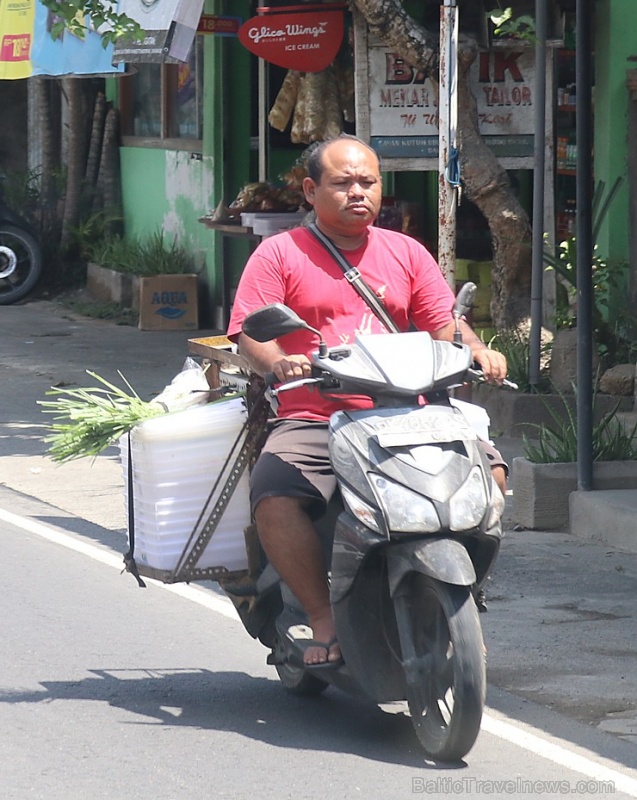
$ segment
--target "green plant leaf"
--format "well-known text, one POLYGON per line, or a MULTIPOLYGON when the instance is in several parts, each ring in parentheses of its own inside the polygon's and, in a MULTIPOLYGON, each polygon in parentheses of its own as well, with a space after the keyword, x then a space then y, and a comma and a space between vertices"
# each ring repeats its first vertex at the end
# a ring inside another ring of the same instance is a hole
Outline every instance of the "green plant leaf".
MULTIPOLYGON (((524 452, 527 459, 534 463, 571 463, 577 460, 578 451, 577 414, 566 395, 558 393, 563 405, 561 413, 543 400, 548 413, 552 419, 552 423, 529 424, 538 434, 532 438, 526 432, 523 437, 524 452)), ((593 427, 592 436, 593 461, 637 460, 637 424, 628 432, 616 417, 621 401, 617 401, 612 409, 604 414, 593 427)), ((598 394, 596 389, 593 396, 593 411, 595 415, 598 394)), ((574 386, 575 399, 577 393, 574 386)))
POLYGON ((487 12, 487 15, 496 27, 500 27, 504 23, 511 19, 513 15, 513 11, 512 7, 508 7, 504 9, 499 8, 487 12))

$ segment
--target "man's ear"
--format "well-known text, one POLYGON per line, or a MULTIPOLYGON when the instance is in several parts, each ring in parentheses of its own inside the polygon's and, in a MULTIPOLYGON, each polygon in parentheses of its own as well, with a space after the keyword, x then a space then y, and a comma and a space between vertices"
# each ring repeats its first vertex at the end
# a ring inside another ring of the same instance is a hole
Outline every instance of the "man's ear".
POLYGON ((303 180, 302 185, 303 190, 306 200, 309 204, 314 205, 314 198, 316 187, 316 185, 313 179, 309 177, 305 177, 303 180))

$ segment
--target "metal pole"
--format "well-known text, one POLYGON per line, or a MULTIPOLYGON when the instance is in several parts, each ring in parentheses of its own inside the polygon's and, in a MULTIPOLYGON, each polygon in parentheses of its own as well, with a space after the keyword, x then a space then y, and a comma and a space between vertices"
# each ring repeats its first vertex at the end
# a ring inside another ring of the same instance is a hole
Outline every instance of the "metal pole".
POLYGON ((536 20, 535 75, 534 122, 534 158, 533 203, 532 260, 531 291, 531 318, 529 364, 529 384, 537 390, 540 377, 541 340, 543 316, 543 269, 545 172, 546 96, 546 48, 547 26, 547 0, 536 0, 535 6, 536 20))
POLYGON ((258 58, 258 170, 258 179, 261 183, 266 181, 268 168, 267 159, 268 129, 267 130, 268 99, 267 64, 264 59, 258 58))
POLYGON ((439 199, 438 262, 448 283, 455 291, 456 201, 457 197, 456 188, 448 180, 449 155, 457 149, 457 60, 458 18, 456 0, 445 0, 440 9, 440 65, 439 88, 439 199))
POLYGON ((577 277, 577 435, 578 453, 577 470, 579 490, 588 491, 593 488, 593 459, 592 444, 593 412, 592 408, 593 388, 592 269, 593 247, 592 238, 592 184, 593 180, 592 151, 592 39, 593 0, 576 0, 576 76, 577 98, 576 121, 577 153, 576 197, 577 214, 576 219, 577 253, 576 273, 577 277))

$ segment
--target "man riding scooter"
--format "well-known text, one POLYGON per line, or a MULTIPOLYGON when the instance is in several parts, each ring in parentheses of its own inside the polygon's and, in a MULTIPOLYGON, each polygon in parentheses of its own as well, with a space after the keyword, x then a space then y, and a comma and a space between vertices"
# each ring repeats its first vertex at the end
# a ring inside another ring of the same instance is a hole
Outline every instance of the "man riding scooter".
MULTIPOLYGON (((368 398, 344 396, 332 398, 302 387, 283 393, 272 429, 251 476, 251 503, 261 543, 270 562, 304 608, 313 634, 304 652, 304 664, 330 669, 343 662, 330 607, 327 571, 314 521, 321 516, 337 485, 329 463, 327 422, 334 411, 370 407, 368 398)), ((439 340, 452 341, 456 326, 452 314, 454 298, 431 254, 415 240, 400 233, 373 227, 381 207, 382 183, 379 160, 373 149, 357 138, 345 135, 317 145, 307 159, 308 176, 302 181, 306 200, 314 209, 318 233, 329 240, 372 289, 400 330, 406 331, 411 324, 439 340)), ((285 303, 321 334, 328 347, 350 343, 358 333, 383 333, 387 330, 351 284, 329 250, 309 227, 300 227, 265 239, 249 259, 238 287, 228 332, 256 374, 273 373, 281 384, 312 375, 309 356, 317 341, 306 329, 287 334, 283 347, 276 341, 260 343, 240 332, 245 315, 270 303, 285 303)), ((464 321, 460 322, 462 336, 487 379, 500 384, 506 377, 505 356, 487 348, 464 321)), ((505 492, 506 467, 499 453, 487 442, 482 442, 499 488, 505 492)))

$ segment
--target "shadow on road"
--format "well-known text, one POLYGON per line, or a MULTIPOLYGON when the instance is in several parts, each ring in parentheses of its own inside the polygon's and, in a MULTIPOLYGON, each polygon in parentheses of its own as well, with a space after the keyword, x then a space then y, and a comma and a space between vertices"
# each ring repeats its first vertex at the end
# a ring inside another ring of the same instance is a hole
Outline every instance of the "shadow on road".
POLYGON ((234 671, 214 672, 203 669, 101 669, 91 670, 92 676, 79 681, 41 681, 42 691, 0 691, 0 703, 44 703, 69 700, 105 702, 139 717, 123 724, 146 725, 187 726, 202 730, 225 730, 278 747, 306 750, 345 752, 375 761, 422 768, 460 770, 467 764, 444 764, 427 761, 416 740, 410 721, 401 711, 390 713, 370 704, 361 703, 333 689, 318 697, 300 698, 285 692, 278 682, 234 671))

